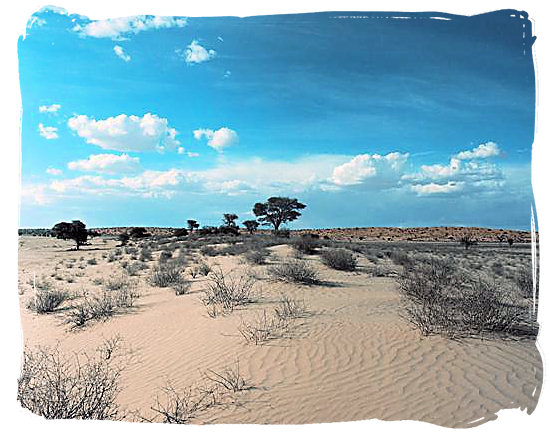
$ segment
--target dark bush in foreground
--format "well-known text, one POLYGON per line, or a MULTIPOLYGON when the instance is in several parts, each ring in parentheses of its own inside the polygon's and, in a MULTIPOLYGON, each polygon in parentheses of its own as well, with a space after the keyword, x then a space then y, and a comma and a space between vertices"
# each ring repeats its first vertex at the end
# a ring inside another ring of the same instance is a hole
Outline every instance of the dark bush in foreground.
POLYGON ((18 392, 17 397, 22 407, 48 419, 95 419, 99 420, 119 418, 119 407, 116 400, 120 390, 119 379, 121 369, 113 365, 113 353, 111 348, 116 349, 114 345, 107 350, 101 350, 95 357, 76 354, 71 358, 62 355, 55 349, 40 348, 36 350, 25 350, 23 360, 21 374, 18 380, 18 392))
POLYGON ((321 256, 323 263, 329 267, 337 270, 350 271, 355 270, 357 265, 357 261, 353 254, 347 250, 343 249, 326 249, 322 251, 321 256))
POLYGON ((291 282, 308 285, 312 285, 319 282, 317 272, 305 261, 295 259, 284 261, 283 263, 273 266, 268 269, 268 274, 274 279, 286 282, 291 282))
POLYGON ((408 269, 401 275, 400 288, 410 301, 406 308, 409 320, 421 330, 424 335, 435 334, 443 334, 449 336, 471 336, 485 334, 494 334, 528 336, 536 335, 537 325, 529 315, 527 308, 514 302, 499 291, 497 286, 458 271, 448 260, 433 260, 429 262, 417 262, 415 266, 408 269))

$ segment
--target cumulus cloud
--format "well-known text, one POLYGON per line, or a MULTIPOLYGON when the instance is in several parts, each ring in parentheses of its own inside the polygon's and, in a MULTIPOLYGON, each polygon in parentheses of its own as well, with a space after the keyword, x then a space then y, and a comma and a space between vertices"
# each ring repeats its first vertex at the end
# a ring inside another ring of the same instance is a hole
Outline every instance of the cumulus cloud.
POLYGON ((52 175, 57 176, 62 174, 62 170, 51 167, 50 167, 46 169, 46 173, 52 175))
POLYGON ((130 156, 126 154, 119 155, 109 154, 98 154, 96 155, 90 155, 88 159, 73 161, 68 163, 68 168, 72 170, 85 171, 92 171, 109 174, 126 173, 138 171, 140 168, 140 163, 139 158, 130 156))
POLYGON ((238 137, 237 132, 233 130, 226 127, 223 127, 215 131, 211 129, 200 129, 193 131, 194 138, 198 140, 202 139, 204 136, 207 140, 207 145, 213 148, 217 151, 221 152, 225 148, 229 147, 238 143, 238 137))
POLYGON ((376 181, 372 186, 381 187, 386 187, 396 185, 400 177, 402 169, 410 154, 406 153, 393 152, 385 155, 373 154, 361 154, 356 156, 347 162, 335 167, 330 178, 331 182, 338 186, 348 186, 357 185, 365 183, 368 179, 376 177, 376 181))
POLYGON ((199 157, 200 155, 199 153, 195 152, 188 151, 187 154, 188 157, 192 158, 199 157))
POLYGON ((96 120, 85 115, 78 115, 68 119, 68 127, 74 131, 81 137, 85 139, 87 143, 98 146, 104 149, 131 152, 140 152, 173 150, 181 144, 176 138, 177 130, 168 126, 168 120, 153 114, 148 113, 141 117, 123 114, 102 120, 96 120))
POLYGON ((45 105, 39 106, 39 112, 42 113, 56 113, 61 107, 61 105, 59 104, 53 104, 51 105, 45 105))
POLYGON ((471 150, 466 150, 450 158, 448 165, 437 164, 420 166, 420 171, 403 175, 402 181, 409 184, 411 189, 419 195, 442 194, 476 192, 489 192, 497 190, 503 186, 503 173, 496 164, 479 159, 485 159, 500 155, 501 151, 495 143, 490 142, 481 145, 471 150))
POLYGON ((43 185, 25 184, 27 185, 22 185, 21 190, 20 197, 22 205, 38 205, 40 206, 50 204, 52 201, 52 197, 48 194, 47 189, 47 185, 43 185))
POLYGON ((98 38, 110 38, 114 40, 122 39, 123 37, 136 34, 143 31, 161 29, 180 27, 184 27, 187 23, 187 19, 182 17, 151 16, 139 15, 141 16, 125 17, 92 21, 84 25, 77 24, 73 30, 83 36, 98 38))
POLYGON ((456 157, 457 159, 462 160, 466 160, 484 158, 488 158, 492 157, 499 156, 501 153, 500 149, 496 143, 493 142, 481 143, 478 147, 473 149, 460 152, 456 157))
POLYGON ((123 60, 124 62, 128 62, 131 60, 131 56, 125 53, 124 48, 118 45, 115 45, 113 49, 113 50, 117 56, 123 60))
POLYGON ((57 139, 58 137, 57 130, 59 130, 55 127, 49 126, 45 126, 41 123, 39 123, 38 128, 40 135, 46 139, 50 140, 53 139, 57 139))
POLYGON ((194 39, 187 47, 183 52, 180 50, 176 50, 176 53, 183 57, 187 64, 196 64, 211 60, 212 58, 216 56, 216 51, 212 49, 207 49, 201 45, 194 39))

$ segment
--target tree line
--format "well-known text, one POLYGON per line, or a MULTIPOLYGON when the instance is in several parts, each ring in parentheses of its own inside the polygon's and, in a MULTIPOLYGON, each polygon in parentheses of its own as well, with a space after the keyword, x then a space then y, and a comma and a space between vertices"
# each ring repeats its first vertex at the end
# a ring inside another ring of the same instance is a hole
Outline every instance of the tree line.
MULTIPOLYGON (((300 202, 296 198, 282 197, 271 197, 265 202, 256 202, 252 210, 257 219, 243 220, 243 227, 251 234, 257 231, 260 225, 272 227, 276 234, 282 225, 295 220, 302 215, 300 210, 306 209, 306 205, 300 202)), ((187 219, 187 228, 177 229, 173 234, 179 237, 199 232, 199 234, 222 234, 239 235, 238 215, 233 213, 224 213, 221 227, 211 227, 207 226, 200 229, 200 224, 194 219, 187 219)), ((95 231, 87 230, 85 224, 78 219, 71 222, 62 222, 55 224, 51 231, 51 235, 60 239, 75 241, 77 250, 87 242, 88 237, 98 235, 95 231)), ((141 227, 133 227, 130 232, 119 235, 120 240, 124 244, 131 238, 142 238, 150 235, 141 227)))

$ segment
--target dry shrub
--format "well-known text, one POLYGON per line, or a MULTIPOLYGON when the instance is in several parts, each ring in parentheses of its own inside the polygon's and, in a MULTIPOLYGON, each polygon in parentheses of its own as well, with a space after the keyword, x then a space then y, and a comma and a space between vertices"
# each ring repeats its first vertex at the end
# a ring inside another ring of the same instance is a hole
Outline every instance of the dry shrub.
POLYGON ((236 368, 225 367, 221 372, 216 372, 210 369, 203 376, 208 382, 204 384, 191 387, 187 387, 182 390, 176 390, 170 382, 162 390, 162 397, 157 396, 155 406, 151 407, 152 411, 156 413, 155 417, 148 421, 159 421, 164 423, 183 424, 189 423, 195 417, 213 407, 224 404, 227 400, 229 396, 249 388, 244 379, 240 374, 239 367, 237 362, 236 368))
POLYGON ((159 287, 167 287, 178 284, 183 280, 183 273, 181 269, 175 266, 167 265, 162 265, 153 268, 149 281, 151 285, 159 287))
POLYGON ((304 235, 293 239, 289 244, 300 253, 308 255, 312 255, 316 253, 318 248, 320 247, 320 243, 319 239, 308 235, 304 235))
POLYGON ((329 267, 337 270, 350 271, 354 271, 357 265, 357 261, 353 254, 349 251, 345 249, 336 249, 330 248, 322 251, 321 256, 323 263, 329 267))
POLYGON ((252 249, 254 250, 250 250, 244 254, 244 258, 248 263, 258 265, 262 265, 266 263, 266 261, 270 254, 270 251, 266 249, 252 249))
POLYGON ((277 316, 282 319, 291 319, 302 318, 306 316, 309 312, 304 300, 296 300, 290 297, 283 295, 280 300, 279 305, 274 308, 274 311, 277 316))
POLYGON ((280 264, 272 266, 267 270, 272 279, 293 283, 308 285, 312 285, 319 282, 317 272, 305 261, 297 259, 285 260, 280 264))
POLYGON ((270 340, 283 337, 287 332, 289 328, 289 319, 282 317, 275 313, 268 314, 264 309, 261 313, 257 314, 253 320, 249 321, 243 321, 238 329, 240 333, 247 342, 257 345, 264 343, 270 340))
POLYGON ((537 326, 522 305, 514 303, 512 299, 500 292, 497 286, 459 271, 447 260, 433 259, 429 262, 418 263, 402 273, 400 280, 400 289, 409 300, 406 310, 410 321, 418 327, 424 335, 439 334, 456 337, 466 337, 484 334, 529 336, 536 335, 537 326))
POLYGON ((112 340, 105 345, 107 349, 98 349, 95 356, 89 356, 77 353, 71 358, 60 353, 58 349, 38 348, 33 350, 25 349, 23 357, 21 373, 18 383, 18 393, 17 397, 22 407, 48 419, 117 419, 121 417, 116 399, 120 391, 119 379, 122 368, 114 364, 115 352, 118 348, 118 341, 112 340))
POLYGON ((209 315, 215 316, 219 313, 229 313, 233 311, 236 306, 252 303, 256 298, 256 294, 253 289, 256 281, 248 275, 242 274, 237 277, 231 274, 225 274, 221 268, 216 268, 210 274, 205 294, 202 300, 204 305, 209 309, 209 315))
POLYGON ((127 286, 118 290, 109 292, 104 292, 100 295, 93 296, 85 295, 80 303, 76 305, 67 313, 66 322, 74 328, 85 326, 90 321, 94 320, 107 319, 111 317, 116 313, 130 308, 134 306, 135 299, 139 297, 139 293, 131 286, 127 286))
POLYGON ((66 300, 69 298, 69 294, 66 291, 58 289, 36 289, 32 298, 26 306, 37 313, 42 314, 53 312, 66 300))

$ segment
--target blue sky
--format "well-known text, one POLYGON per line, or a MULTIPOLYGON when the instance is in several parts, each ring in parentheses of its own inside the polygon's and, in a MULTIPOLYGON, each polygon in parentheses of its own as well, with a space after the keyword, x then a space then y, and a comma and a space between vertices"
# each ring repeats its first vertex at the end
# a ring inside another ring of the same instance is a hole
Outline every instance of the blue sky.
POLYGON ((205 225, 218 225, 224 212, 238 213, 241 221, 250 218, 253 204, 275 195, 296 197, 309 206, 292 227, 401 226, 464 225, 529 229, 532 198, 530 165, 535 113, 535 85, 530 22, 518 12, 510 11, 469 17, 411 14, 328 13, 240 18, 128 17, 97 21, 51 9, 38 12, 30 18, 26 37, 19 40, 19 61, 23 114, 22 130, 21 227, 51 226, 61 220, 82 219, 89 226, 145 225, 182 226, 190 217, 205 225))

